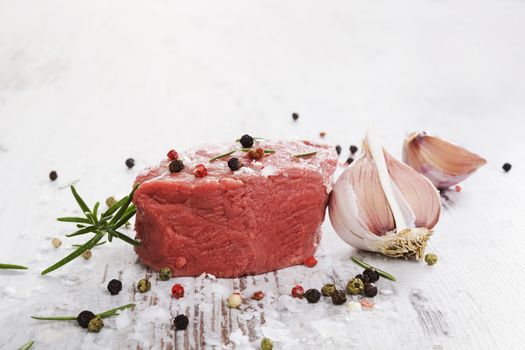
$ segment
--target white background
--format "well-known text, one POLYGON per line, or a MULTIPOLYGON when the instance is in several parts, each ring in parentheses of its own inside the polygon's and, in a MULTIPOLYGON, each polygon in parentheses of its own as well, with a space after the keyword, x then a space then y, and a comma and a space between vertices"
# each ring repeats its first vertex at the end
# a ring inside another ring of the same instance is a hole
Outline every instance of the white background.
POLYGON ((273 337, 278 348, 354 347, 359 348, 519 348, 523 331, 524 209, 523 169, 525 101, 525 2, 516 0, 334 1, 72 1, 0 0, 0 261, 30 265, 27 273, 0 271, 0 348, 15 348, 30 339, 36 339, 35 348, 192 348, 202 344, 242 348, 256 346, 263 335, 273 337), (96 249, 90 261, 78 261, 44 278, 37 273, 70 251, 71 239, 57 250, 51 247, 50 238, 69 232, 69 225, 57 223, 54 218, 73 213, 74 203, 67 189, 57 188, 79 178, 77 187, 90 203, 127 192, 138 170, 161 159, 169 148, 180 150, 200 144, 232 140, 245 133, 272 138, 319 138, 319 131, 326 131, 325 142, 343 145, 343 161, 351 144, 359 145, 367 122, 374 119, 388 151, 399 157, 403 138, 409 132, 427 129, 486 157, 488 164, 464 183, 462 193, 452 193, 429 249, 439 254, 440 262, 434 267, 384 259, 368 253, 361 256, 398 276, 398 283, 382 282, 381 288, 395 293, 376 297, 377 310, 355 313, 324 303, 312 306, 283 298, 296 281, 318 288, 337 272, 344 281, 360 270, 347 259, 356 252, 337 238, 327 219, 317 268, 297 267, 247 280, 207 281, 183 278, 189 296, 180 302, 169 299, 170 283, 155 283, 148 300, 137 299, 137 309, 109 322, 100 335, 87 334, 73 323, 36 322, 29 318, 29 314, 74 314, 84 307, 99 311, 134 300, 133 282, 147 274, 144 267, 136 263, 132 248, 119 242, 96 249), (246 291, 254 290, 256 281, 269 294, 262 307, 247 309, 246 321, 237 310, 221 314, 220 304, 233 288, 247 282, 246 291), (171 316, 187 310, 193 322, 184 336, 169 329, 171 316), (120 296, 110 298, 104 290, 107 280, 120 274, 126 286, 120 296), (136 158, 136 167, 128 171, 123 162, 128 157, 136 158), (514 165, 510 173, 504 175, 500 166, 507 161, 514 165), (54 184, 46 176, 54 168, 60 176, 54 184), (292 111, 301 114, 297 123, 291 120, 292 111), (261 327, 263 311, 267 321, 261 327))

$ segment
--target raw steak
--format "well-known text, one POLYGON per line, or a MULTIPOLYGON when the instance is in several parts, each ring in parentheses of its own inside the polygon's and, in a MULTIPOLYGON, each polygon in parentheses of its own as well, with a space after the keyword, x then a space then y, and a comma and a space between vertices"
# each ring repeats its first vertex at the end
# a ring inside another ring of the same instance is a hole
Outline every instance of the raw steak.
POLYGON ((337 156, 334 147, 303 141, 283 141, 279 142, 256 142, 253 148, 273 149, 276 153, 266 155, 259 161, 250 160, 238 145, 216 145, 187 152, 178 156, 186 165, 181 173, 169 173, 169 159, 161 161, 160 165, 148 169, 136 178, 136 182, 141 184, 136 192, 133 200, 137 207, 136 224, 137 236, 143 244, 135 250, 142 262, 156 270, 166 266, 171 267, 175 276, 197 276, 205 272, 220 277, 235 277, 266 272, 302 263, 314 253, 321 237, 320 226, 323 221, 337 156), (238 157, 245 164, 239 171, 231 172, 226 162, 232 157, 238 157), (200 163, 205 164, 209 174, 201 179, 193 175, 194 167, 200 163), (234 154, 209 163, 210 158, 233 149, 238 149, 234 154), (316 151, 315 155, 305 158, 297 158, 292 155, 316 151))

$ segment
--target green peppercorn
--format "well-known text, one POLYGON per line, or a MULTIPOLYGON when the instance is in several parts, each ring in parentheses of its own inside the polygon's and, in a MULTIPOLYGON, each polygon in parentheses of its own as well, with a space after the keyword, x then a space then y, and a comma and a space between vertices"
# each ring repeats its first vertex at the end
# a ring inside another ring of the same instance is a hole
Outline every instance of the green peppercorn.
POLYGON ((425 262, 429 265, 433 265, 437 263, 438 259, 437 255, 430 253, 425 255, 425 262))
POLYGON ((333 304, 337 305, 341 305, 345 303, 347 300, 346 296, 344 292, 345 291, 337 290, 332 293, 331 297, 333 304))
POLYGON ((87 328, 90 321, 96 317, 96 316, 93 312, 86 310, 84 310, 78 314, 77 319, 78 324, 83 328, 87 328))
POLYGON ((174 173, 175 172, 180 172, 184 169, 184 165, 182 161, 178 159, 177 159, 170 162, 169 167, 170 172, 174 173))
POLYGON ((364 289, 364 284, 362 280, 358 278, 352 278, 348 283, 346 287, 346 292, 351 295, 357 295, 362 293, 364 289))
POLYGON ((380 277, 377 271, 369 268, 369 269, 364 270, 363 275, 364 278, 365 276, 368 280, 369 281, 364 281, 365 283, 368 282, 373 283, 379 280, 379 276, 380 277))
POLYGON ((106 204, 109 209, 111 207, 118 202, 117 201, 115 198, 116 197, 111 196, 106 199, 106 204))
POLYGON ((304 296, 310 304, 311 303, 316 303, 320 300, 321 294, 317 289, 309 289, 305 292, 304 296))
POLYGON ((369 280, 367 276, 362 274, 359 274, 354 277, 361 280, 362 280, 364 284, 369 282, 369 280))
POLYGON ((273 348, 273 343, 271 339, 267 338, 263 338, 261 342, 260 350, 272 350, 273 348))
POLYGON ((88 327, 88 331, 98 333, 104 327, 104 323, 101 317, 99 316, 96 317, 89 321, 88 327))
POLYGON ((322 287, 321 292, 323 296, 331 296, 336 290, 336 286, 333 284, 326 284, 322 287))
POLYGON ((159 270, 159 278, 164 281, 169 280, 172 276, 172 272, 171 268, 167 267, 164 267, 159 270))
POLYGON ((149 280, 145 279, 140 279, 137 284, 137 289, 140 291, 138 292, 144 293, 150 290, 151 286, 151 284, 149 280))
POLYGON ((366 297, 370 297, 371 298, 376 296, 378 292, 378 290, 374 283, 368 283, 364 285, 364 290, 363 292, 366 297))

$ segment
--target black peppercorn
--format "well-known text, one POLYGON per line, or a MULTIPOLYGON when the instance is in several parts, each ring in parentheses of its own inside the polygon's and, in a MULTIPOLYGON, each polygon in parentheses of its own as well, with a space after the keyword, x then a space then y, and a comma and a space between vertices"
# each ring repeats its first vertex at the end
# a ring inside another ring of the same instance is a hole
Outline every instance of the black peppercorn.
POLYGON ((310 304, 311 303, 316 303, 320 300, 321 296, 321 294, 319 290, 315 289, 308 289, 304 294, 304 296, 310 304))
POLYGON ((374 283, 367 283, 364 288, 364 292, 363 292, 366 297, 374 297, 377 295, 378 291, 378 290, 374 283))
POLYGON ((380 277, 377 271, 373 269, 365 269, 363 273, 363 278, 364 276, 367 280, 365 281, 364 279, 364 282, 368 282, 373 283, 380 279, 378 278, 380 277))
POLYGON ((355 154, 357 152, 358 148, 357 146, 353 145, 351 145, 349 151, 350 149, 351 154, 355 154))
POLYGON ((331 296, 333 304, 337 305, 341 305, 345 303, 347 300, 346 296, 344 291, 336 290, 337 291, 333 292, 331 296))
POLYGON ((87 328, 90 321, 96 317, 96 315, 90 311, 86 310, 84 310, 78 314, 77 319, 78 324, 83 328, 87 328))
POLYGON ((51 181, 55 181, 56 180, 58 176, 56 171, 52 170, 54 171, 52 171, 49 173, 49 177, 51 181))
POLYGON ((184 315, 180 314, 182 315, 177 315, 174 320, 174 325, 176 330, 185 330, 187 327, 189 323, 188 317, 184 315))
POLYGON ((346 162, 349 166, 354 160, 352 157, 349 157, 346 162))
POLYGON ((236 171, 240 169, 242 165, 238 158, 232 157, 234 158, 229 159, 228 164, 229 168, 233 171, 236 171))
POLYGON ((335 148, 338 155, 340 155, 342 150, 341 146, 339 145, 338 144, 335 148))
POLYGON ((239 140, 244 149, 245 148, 250 148, 253 146, 254 140, 250 135, 245 134, 239 140))
POLYGON ((296 112, 292 113, 292 117, 294 121, 298 120, 299 116, 298 113, 294 113, 296 112))
POLYGON ((361 274, 359 274, 354 277, 358 279, 359 279, 365 283, 371 282, 371 280, 370 282, 368 276, 361 274))
POLYGON ((184 165, 182 161, 177 159, 178 160, 172 160, 174 161, 170 162, 169 167, 170 172, 179 172, 183 170, 184 169, 184 165))
POLYGON ((510 170, 512 167, 513 166, 509 163, 504 163, 502 167, 505 172, 511 171, 510 170))
POLYGON ((126 166, 131 169, 132 168, 133 168, 135 164, 135 160, 132 158, 128 158, 125 162, 126 166))
POLYGON ((117 295, 122 289, 122 282, 118 280, 114 279, 113 279, 108 283, 107 288, 111 295, 117 295))

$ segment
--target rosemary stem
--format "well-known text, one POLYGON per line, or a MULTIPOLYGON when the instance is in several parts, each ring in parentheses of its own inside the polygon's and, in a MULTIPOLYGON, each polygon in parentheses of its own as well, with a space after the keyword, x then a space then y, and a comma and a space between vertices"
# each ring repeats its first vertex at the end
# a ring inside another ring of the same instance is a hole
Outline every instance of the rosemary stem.
POLYGON ((371 265, 367 263, 355 256, 351 256, 351 260, 358 265, 366 269, 372 269, 376 271, 381 276, 387 279, 394 281, 396 281, 396 278, 392 275, 371 265))
POLYGON ((28 350, 33 346, 34 342, 34 340, 31 340, 29 341, 20 347, 19 350, 28 350))
MULTIPOLYGON (((108 310, 98 314, 96 315, 102 317, 100 318, 105 318, 120 315, 116 312, 127 309, 132 308, 136 305, 132 303, 131 304, 127 304, 119 307, 108 310)), ((31 318, 38 320, 48 320, 65 321, 76 320, 78 316, 53 316, 49 317, 31 316, 31 318)))

